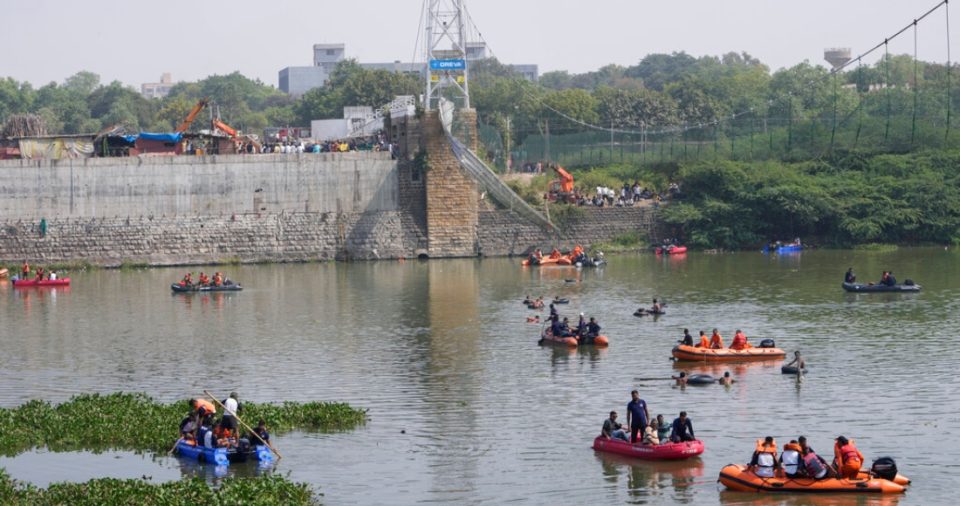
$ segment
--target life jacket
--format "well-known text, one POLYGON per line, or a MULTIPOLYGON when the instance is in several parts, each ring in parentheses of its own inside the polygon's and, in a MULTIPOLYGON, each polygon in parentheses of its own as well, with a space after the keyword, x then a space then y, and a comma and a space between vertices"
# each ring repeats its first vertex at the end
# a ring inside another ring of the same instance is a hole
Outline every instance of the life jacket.
POLYGON ((199 413, 202 409, 204 411, 200 413, 202 417, 208 414, 213 414, 217 411, 213 403, 207 400, 203 399, 196 399, 196 406, 199 413))
POLYGON ((788 443, 784 448, 780 458, 785 473, 790 476, 795 475, 798 471, 801 458, 800 453, 802 450, 798 444, 794 443, 788 443))
POLYGON ((712 335, 710 339, 710 347, 712 348, 716 347, 718 349, 724 348, 722 338, 718 333, 712 335))
POLYGON ((777 446, 775 440, 770 447, 764 444, 764 439, 758 439, 756 444, 757 460, 757 469, 755 472, 756 475, 762 477, 773 477, 775 474, 774 470, 776 462, 777 446))
POLYGON ((860 454, 852 441, 850 441, 845 445, 839 448, 839 452, 838 454, 840 457, 842 465, 855 460, 857 461, 861 461, 860 454))
POLYGON ((803 456, 803 464, 805 472, 807 476, 819 479, 824 477, 827 472, 826 468, 814 452, 811 451, 803 456))
POLYGON ((710 346, 710 342, 706 335, 701 335, 701 340, 699 346, 699 347, 704 348, 709 348, 710 346))

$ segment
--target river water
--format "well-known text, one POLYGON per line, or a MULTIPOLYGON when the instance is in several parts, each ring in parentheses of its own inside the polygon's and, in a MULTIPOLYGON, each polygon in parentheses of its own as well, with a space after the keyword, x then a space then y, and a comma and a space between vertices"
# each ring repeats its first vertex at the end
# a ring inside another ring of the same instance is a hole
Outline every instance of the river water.
MULTIPOLYGON (((276 438, 283 457, 276 470, 315 486, 327 504, 493 503, 562 504, 936 504, 953 503, 960 420, 956 368, 960 354, 955 333, 960 326, 960 252, 940 248, 902 249, 893 252, 813 251, 780 257, 749 253, 658 258, 651 255, 617 256, 603 269, 578 271, 568 268, 525 269, 510 259, 246 266, 228 267, 228 275, 247 287, 240 294, 172 295, 167 285, 182 276, 182 269, 77 272, 69 290, 0 289, 0 406, 13 407, 35 397, 59 402, 81 392, 144 391, 164 402, 196 396, 206 389, 255 401, 344 401, 369 410, 370 422, 355 430, 335 434, 295 433, 276 438), (771 496, 725 492, 715 481, 722 465, 748 460, 756 438, 772 434, 782 443, 803 433, 822 454, 829 454, 834 436, 854 437, 868 460, 890 454, 915 484, 899 498, 771 496), (652 411, 671 419, 686 409, 707 449, 699 460, 668 464, 636 463, 595 453, 589 448, 609 410, 623 412, 632 388, 638 388, 652 411), (787 351, 802 349, 811 371, 802 383, 779 373, 780 362, 722 366, 680 366, 667 359, 684 326, 694 332, 718 327, 727 342, 739 327, 755 342, 769 336, 787 351), (525 323, 530 312, 519 303, 528 294, 570 298, 562 314, 596 316, 612 343, 607 350, 568 350, 537 346, 540 325, 525 323), (874 281, 885 268, 924 285, 920 294, 845 294, 839 286, 847 266, 874 281), (738 381, 733 387, 674 387, 668 382, 636 379, 668 377, 681 370, 719 375, 729 370, 738 381), (633 310, 655 297, 667 302, 667 314, 657 319, 632 317, 633 310)), ((12 476, 39 484, 101 476, 172 478, 185 474, 221 475, 171 458, 123 453, 58 455, 40 451, 0 460, 12 476)))

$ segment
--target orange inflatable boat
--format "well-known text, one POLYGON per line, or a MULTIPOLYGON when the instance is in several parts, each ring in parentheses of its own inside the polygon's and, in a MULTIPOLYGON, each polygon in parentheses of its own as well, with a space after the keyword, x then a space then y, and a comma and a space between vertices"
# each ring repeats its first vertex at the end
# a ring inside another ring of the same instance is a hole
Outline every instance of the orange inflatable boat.
POLYGON ((767 478, 759 477, 743 465, 729 464, 722 469, 719 476, 719 481, 730 490, 752 492, 857 493, 869 493, 892 494, 905 492, 906 488, 903 484, 881 478, 872 477, 865 473, 861 473, 856 479, 849 479, 827 478, 819 480, 808 478, 767 478))
POLYGON ((776 348, 769 348, 755 347, 739 350, 735 350, 727 348, 717 349, 703 348, 683 345, 679 345, 673 348, 672 353, 673 357, 681 361, 719 362, 736 361, 756 361, 782 359, 787 355, 782 349, 776 348))
POLYGON ((549 328, 540 334, 541 335, 540 344, 548 344, 572 347, 593 345, 599 347, 605 347, 609 345, 609 339, 605 336, 601 335, 596 337, 592 343, 581 343, 574 337, 554 337, 549 328))

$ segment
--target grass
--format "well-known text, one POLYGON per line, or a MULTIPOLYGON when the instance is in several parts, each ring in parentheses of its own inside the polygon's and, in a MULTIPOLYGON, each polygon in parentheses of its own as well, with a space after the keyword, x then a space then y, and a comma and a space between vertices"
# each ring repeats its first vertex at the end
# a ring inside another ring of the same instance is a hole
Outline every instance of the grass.
POLYGON ((591 251, 602 251, 605 253, 629 252, 646 249, 647 245, 645 240, 639 232, 628 232, 623 234, 616 236, 609 241, 595 244, 591 247, 591 251))
POLYGON ((874 243, 867 243, 854 246, 853 249, 858 251, 879 252, 892 252, 898 250, 898 246, 894 244, 874 243))
MULTIPOLYGON (((0 454, 10 456, 39 447, 46 447, 56 451, 86 450, 101 451, 114 449, 121 450, 167 452, 178 436, 179 421, 189 412, 188 400, 167 404, 158 403, 145 394, 114 393, 105 395, 95 394, 75 396, 65 403, 55 406, 45 401, 33 400, 15 408, 0 408, 0 454)), ((334 431, 351 429, 366 422, 366 412, 343 403, 311 402, 307 403, 259 404, 243 402, 243 419, 249 422, 264 419, 272 433, 278 434, 294 430, 334 431)))
POLYGON ((283 476, 267 475, 250 478, 227 477, 215 489, 208 486, 204 479, 197 477, 158 484, 139 479, 122 480, 109 478, 97 479, 82 483, 56 483, 45 489, 11 479, 4 470, 0 468, 0 504, 21 506, 65 504, 76 506, 94 506, 119 504, 189 506, 200 504, 210 506, 251 504, 266 505, 315 505, 319 503, 309 485, 293 482, 283 476))

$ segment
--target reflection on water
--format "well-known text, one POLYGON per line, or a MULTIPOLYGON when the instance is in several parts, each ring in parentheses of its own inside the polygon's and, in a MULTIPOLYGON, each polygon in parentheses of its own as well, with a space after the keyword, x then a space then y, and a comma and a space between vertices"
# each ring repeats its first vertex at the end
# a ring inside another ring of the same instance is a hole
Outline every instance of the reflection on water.
MULTIPOLYGON (((260 402, 341 400, 369 410, 370 422, 359 429, 336 434, 285 434, 278 469, 323 491, 325 501, 336 504, 501 503, 521 498, 535 504, 718 502, 716 476, 723 464, 748 461, 756 438, 771 435, 786 441, 805 433, 815 448, 827 452, 838 434, 855 438, 868 460, 890 454, 915 482, 902 504, 951 504, 957 442, 948 436, 960 433, 960 402, 952 396, 960 348, 953 346, 960 323, 960 254, 935 248, 894 252, 809 251, 789 258, 750 253, 657 258, 652 255, 611 257, 605 269, 520 268, 515 260, 458 260, 429 262, 231 266, 227 274, 246 288, 238 293, 171 295, 169 285, 183 276, 179 269, 71 273, 71 290, 0 290, 0 406, 15 406, 35 397, 60 402, 79 392, 144 391, 163 402, 196 396, 206 389, 260 402), (684 467, 608 462, 589 447, 611 409, 623 413, 633 387, 668 423, 685 409, 708 449, 693 466, 701 475, 683 476, 684 467), (769 336, 785 351, 802 350, 811 370, 803 382, 779 372, 779 361, 731 364, 673 363, 669 353, 684 329, 718 329, 728 338, 739 327, 755 342, 769 336), (536 345, 542 325, 527 324, 526 295, 570 298, 559 312, 575 321, 579 312, 598 318, 611 347, 570 349, 536 345), (924 285, 919 294, 845 294, 839 285, 849 265, 862 276, 891 269, 924 285), (676 388, 666 379, 680 371, 718 376, 730 370, 735 385, 676 388), (632 317, 634 310, 656 298, 668 301, 668 313, 657 319, 632 317)), ((1 462, 15 476, 49 473, 68 480, 73 476, 27 459, 1 462)), ((788 501, 779 504, 819 504, 822 499, 723 495, 720 501, 788 501)), ((179 476, 182 468, 215 480, 218 470, 162 458, 179 476)), ((99 475, 115 475, 108 462, 86 455, 78 466, 99 475)), ((842 504, 868 504, 881 498, 840 498, 842 504)))
MULTIPOLYGON (((720 503, 724 506, 897 506, 900 502, 911 494, 908 490, 907 496, 886 494, 762 494, 721 490, 720 495, 720 503)), ((903 501, 905 505, 909 501, 903 501)))

